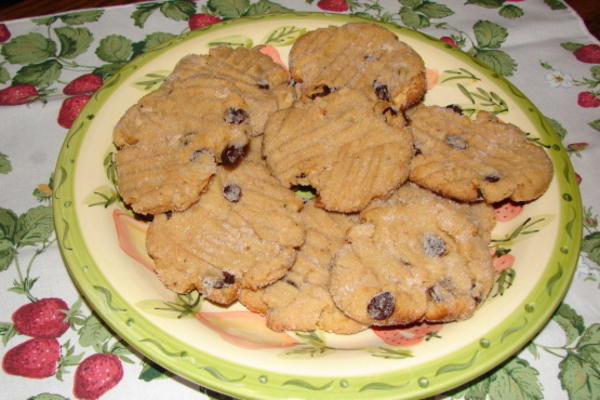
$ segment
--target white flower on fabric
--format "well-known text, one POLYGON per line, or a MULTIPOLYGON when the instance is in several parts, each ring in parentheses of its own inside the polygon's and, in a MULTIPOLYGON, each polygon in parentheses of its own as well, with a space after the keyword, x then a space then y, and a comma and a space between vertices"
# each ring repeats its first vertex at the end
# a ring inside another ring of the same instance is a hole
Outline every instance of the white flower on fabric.
POLYGON ((573 83, 573 79, 571 75, 562 72, 557 70, 553 70, 546 74, 545 78, 549 83, 551 87, 556 88, 561 87, 566 88, 571 87, 573 83))

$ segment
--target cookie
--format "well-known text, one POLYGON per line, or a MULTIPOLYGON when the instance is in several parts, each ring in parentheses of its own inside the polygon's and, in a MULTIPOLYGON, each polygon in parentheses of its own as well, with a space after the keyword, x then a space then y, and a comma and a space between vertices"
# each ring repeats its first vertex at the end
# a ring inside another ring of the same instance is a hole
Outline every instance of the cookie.
POLYGON ((295 263, 284 277, 271 285, 258 290, 242 290, 239 299, 247 308, 266 316, 267 326, 276 331, 290 330, 310 331, 320 328, 326 331, 343 334, 349 334, 364 330, 367 326, 350 319, 335 306, 329 292, 330 264, 333 255, 344 243, 347 230, 354 225, 351 217, 342 214, 330 213, 316 207, 310 202, 305 205, 300 214, 300 221, 306 232, 306 238, 297 255, 295 263))
POLYGON ((314 99, 304 98, 295 102, 292 107, 274 113, 269 119, 265 129, 263 145, 263 153, 269 167, 277 178, 286 186, 310 186, 317 190, 319 205, 329 211, 354 212, 363 209, 372 198, 384 197, 406 180, 412 151, 412 138, 409 130, 385 123, 385 116, 375 110, 375 105, 361 90, 345 88, 314 99))
POLYGON ((143 97, 123 115, 114 129, 113 139, 117 148, 116 161, 119 192, 122 198, 138 214, 156 214, 168 211, 180 211, 188 208, 196 201, 216 170, 217 164, 233 165, 241 159, 250 134, 248 107, 235 86, 222 79, 196 78, 163 87, 143 97))
POLYGON ((406 112, 415 143, 416 154, 411 163, 409 179, 442 195, 463 201, 475 201, 482 198, 489 203, 493 203, 508 199, 519 202, 535 200, 545 192, 552 178, 553 172, 552 164, 542 147, 530 142, 524 132, 514 125, 501 122, 492 114, 480 110, 475 121, 454 111, 451 108, 420 106, 406 112))
POLYGON ((318 29, 307 33, 298 39, 291 48, 289 58, 289 65, 292 78, 302 83, 303 93, 310 97, 321 96, 325 93, 347 87, 357 88, 368 94, 371 99, 389 102, 399 109, 405 109, 421 100, 426 92, 426 83, 424 62, 417 52, 407 44, 399 40, 394 33, 378 25, 360 22, 318 29))
MULTIPOLYGON (((362 223, 350 229, 348 236, 349 243, 345 245, 336 253, 331 274, 330 291, 336 305, 350 317, 364 324, 380 326, 401 325, 424 321, 433 322, 445 322, 469 318, 487 296, 492 286, 494 276, 488 245, 492 208, 475 210, 412 185, 406 184, 388 200, 374 204, 361 213, 362 223)), ((487 207, 480 204, 475 207, 487 207)))
POLYGON ((295 219, 303 204, 295 194, 280 185, 263 163, 245 160, 231 170, 220 166, 210 183, 208 189, 194 205, 185 211, 156 215, 149 226, 146 243, 148 254, 154 259, 156 272, 160 280, 170 289, 182 293, 197 289, 206 298, 216 303, 227 305, 236 300, 240 289, 247 288, 255 290, 281 278, 293 264, 296 257, 296 250, 304 241, 304 231, 295 219))
POLYGON ((243 99, 247 103, 253 135, 260 135, 263 131, 268 115, 279 109, 288 107, 295 99, 295 89, 289 84, 289 73, 280 65, 276 63, 267 55, 262 53, 260 47, 249 49, 242 47, 234 48, 226 46, 211 48, 208 55, 188 55, 179 61, 167 80, 167 84, 176 80, 183 80, 197 76, 214 77, 225 80, 235 85, 243 99))

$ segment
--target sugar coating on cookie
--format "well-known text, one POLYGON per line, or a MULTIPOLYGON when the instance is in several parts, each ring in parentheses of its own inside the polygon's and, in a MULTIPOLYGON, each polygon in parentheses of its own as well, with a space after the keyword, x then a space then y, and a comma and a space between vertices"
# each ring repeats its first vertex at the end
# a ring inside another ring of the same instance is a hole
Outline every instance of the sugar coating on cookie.
POLYGON ((226 46, 219 46, 211 49, 207 55, 197 55, 193 54, 186 56, 179 61, 167 80, 167 84, 176 80, 185 80, 191 77, 200 76, 217 78, 225 80, 235 85, 243 99, 247 103, 253 135, 258 135, 262 134, 267 119, 270 113, 282 108, 288 107, 295 99, 295 89, 290 85, 288 72, 280 65, 274 62, 271 57, 261 52, 259 46, 251 49, 243 47, 234 48, 226 46))
POLYGON ((241 288, 258 289, 281 278, 292 265, 296 257, 296 249, 304 242, 304 231, 297 221, 297 215, 302 206, 302 201, 287 189, 281 186, 262 163, 245 160, 233 169, 219 167, 207 190, 193 206, 182 212, 167 213, 155 216, 149 227, 146 244, 149 255, 154 259, 158 278, 169 288, 177 292, 187 292, 196 288, 208 299, 219 304, 229 304, 236 300, 241 288))
POLYGON ((329 292, 330 264, 333 255, 344 243, 347 230, 355 224, 349 215, 330 213, 316 207, 310 202, 305 205, 300 214, 300 221, 306 232, 306 239, 298 251, 295 263, 283 278, 273 284, 258 290, 242 290, 239 299, 247 308, 266 316, 267 326, 276 331, 290 330, 310 331, 320 328, 326 331, 342 334, 356 333, 368 327, 350 319, 335 306, 329 292))
POLYGON ((117 148, 116 161, 119 192, 125 203, 129 204, 134 211, 141 214, 156 214, 164 212, 185 210, 196 201, 216 170, 216 164, 234 164, 242 158, 250 133, 248 107, 234 85, 223 80, 198 78, 163 87, 143 97, 123 115, 114 129, 113 139, 117 148))
POLYGON ((365 324, 380 326, 407 324, 424 321, 437 322, 460 320, 470 317, 487 296, 493 284, 493 271, 488 246, 492 215, 491 206, 476 205, 477 210, 433 194, 408 183, 389 199, 369 207, 361 213, 362 223, 352 228, 348 234, 349 243, 343 246, 335 256, 331 274, 330 290, 335 303, 341 310, 353 319, 365 324))
POLYGON ((332 92, 326 96, 310 99, 306 98, 296 101, 292 107, 276 112, 269 119, 264 133, 263 152, 269 167, 277 178, 286 186, 307 185, 316 189, 320 205, 328 211, 351 212, 362 210, 371 199, 387 195, 406 180, 412 151, 412 138, 409 130, 386 123, 383 115, 375 110, 375 104, 359 90, 347 88, 332 92))
POLYGON ((371 99, 389 102, 399 109, 404 109, 420 101, 426 90, 426 83, 424 62, 418 53, 407 44, 401 41, 390 31, 378 25, 360 22, 346 24, 338 27, 332 26, 311 31, 299 38, 292 47, 289 58, 290 71, 294 79, 302 83, 303 92, 308 96, 319 96, 328 91, 349 87, 357 88, 368 94, 371 99))
POLYGON ((464 201, 474 201, 482 198, 489 203, 493 203, 508 199, 519 202, 534 200, 545 192, 552 178, 553 172, 552 164, 542 147, 528 141, 526 134, 514 125, 501 122, 493 115, 483 111, 478 113, 477 118, 473 120, 448 108, 433 106, 420 106, 406 112, 414 138, 416 153, 411 163, 409 180, 445 196, 464 201))

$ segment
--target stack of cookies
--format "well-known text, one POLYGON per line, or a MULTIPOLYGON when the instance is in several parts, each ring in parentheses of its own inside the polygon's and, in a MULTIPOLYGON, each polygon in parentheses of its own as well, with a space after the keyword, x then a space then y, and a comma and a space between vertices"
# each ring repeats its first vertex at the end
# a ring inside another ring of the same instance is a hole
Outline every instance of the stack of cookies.
POLYGON ((446 322, 469 318, 488 295, 495 280, 488 245, 495 222, 492 204, 508 199, 520 202, 532 201, 544 193, 552 177, 552 166, 543 149, 531 143, 520 129, 481 111, 474 120, 462 115, 456 107, 425 106, 422 101, 426 91, 425 66, 419 54, 383 27, 367 23, 350 23, 342 26, 317 29, 297 39, 289 54, 289 72, 257 49, 214 47, 208 54, 183 57, 161 88, 145 96, 122 117, 114 130, 119 193, 135 213, 153 216, 147 235, 147 251, 155 262, 155 273, 168 288, 181 293, 197 290, 208 300, 225 306, 239 300, 246 308, 266 316, 268 326, 275 330, 322 330, 344 334, 356 333, 370 326, 404 325, 422 322, 446 322))

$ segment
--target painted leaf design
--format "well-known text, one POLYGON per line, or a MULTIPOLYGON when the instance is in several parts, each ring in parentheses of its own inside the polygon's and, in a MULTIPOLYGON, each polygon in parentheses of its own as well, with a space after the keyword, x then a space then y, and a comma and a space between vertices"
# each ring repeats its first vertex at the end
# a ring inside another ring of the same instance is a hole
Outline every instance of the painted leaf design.
POLYGON ((105 10, 82 10, 84 11, 79 11, 60 15, 59 17, 65 24, 70 25, 79 25, 87 23, 92 22, 98 21, 103 14, 105 10))
POLYGON ((53 232, 53 225, 52 210, 50 206, 39 206, 30 209, 19 217, 15 233, 15 242, 18 247, 42 243, 49 239, 53 232))
POLYGON ((209 0, 207 4, 208 8, 214 13, 224 18, 237 18, 244 15, 248 9, 250 4, 249 0, 209 0))
POLYGON ((479 20, 474 26, 473 28, 478 47, 494 49, 500 48, 501 44, 505 41, 508 35, 506 28, 492 22, 484 20, 479 20))
POLYGON ((61 44, 60 57, 72 59, 81 54, 85 53, 93 40, 93 35, 89 29, 85 28, 59 27, 54 30, 61 44))
POLYGON ((567 340, 566 344, 568 345, 575 341, 584 332, 585 328, 583 319, 572 307, 565 303, 562 303, 554 315, 553 320, 559 324, 567 336, 567 340))
POLYGON ((600 377, 595 367, 586 360, 581 358, 577 354, 570 352, 559 364, 560 371, 558 376, 561 382, 561 387, 567 391, 570 399, 593 399, 597 392, 594 388, 600 387, 600 377))
POLYGON ((7 61, 13 64, 19 64, 23 65, 39 63, 47 59, 56 55, 57 47, 55 42, 48 39, 39 33, 29 33, 29 34, 17 36, 7 43, 2 44, 1 53, 7 61))
POLYGON ((63 67, 59 61, 51 59, 38 64, 32 64, 22 67, 13 78, 13 83, 18 84, 31 84, 35 86, 48 86, 59 78, 63 67))
POLYGON ((293 26, 283 26, 279 27, 267 34, 263 42, 268 45, 279 46, 287 46, 292 44, 301 36, 306 33, 307 29, 305 28, 300 28, 293 26))
POLYGON ((113 35, 109 35, 101 40, 100 44, 96 50, 96 55, 102 60, 109 63, 123 63, 128 62, 133 53, 132 41, 123 36, 114 34, 113 35))
POLYGON ((493 374, 493 378, 490 383, 489 394, 491 400, 514 399, 544 399, 541 389, 541 385, 539 381, 539 372, 534 368, 525 360, 515 357, 500 369, 493 374))

